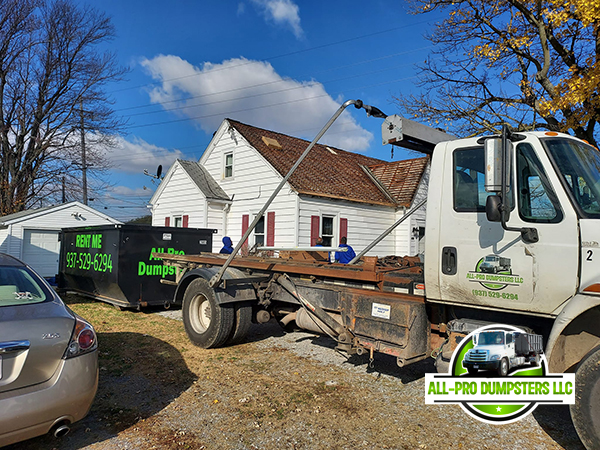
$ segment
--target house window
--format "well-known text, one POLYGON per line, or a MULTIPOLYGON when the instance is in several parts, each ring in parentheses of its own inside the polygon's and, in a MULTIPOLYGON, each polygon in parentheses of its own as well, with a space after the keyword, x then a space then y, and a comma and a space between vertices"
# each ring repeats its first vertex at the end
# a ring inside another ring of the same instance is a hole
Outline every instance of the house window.
POLYGON ((224 155, 224 178, 232 178, 233 176, 233 153, 228 153, 224 155))
POLYGON ((173 219, 173 226, 176 227, 182 227, 183 225, 183 220, 182 216, 174 216, 173 219))
POLYGON ((333 243, 334 239, 334 216, 323 216, 322 218, 321 233, 321 237, 323 241, 323 246, 327 247, 331 247, 333 243))
POLYGON ((255 246, 264 246, 265 238, 265 219, 263 215, 258 222, 254 230, 254 238, 255 246))

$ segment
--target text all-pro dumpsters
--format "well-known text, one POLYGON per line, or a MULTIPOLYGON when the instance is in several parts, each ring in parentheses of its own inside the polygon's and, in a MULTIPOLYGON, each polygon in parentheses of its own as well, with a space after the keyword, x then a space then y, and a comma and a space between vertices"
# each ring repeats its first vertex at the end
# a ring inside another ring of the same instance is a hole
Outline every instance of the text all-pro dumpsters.
POLYGON ((74 291, 125 308, 139 308, 151 305, 164 305, 168 307, 176 288, 172 285, 161 283, 161 279, 174 280, 176 267, 164 265, 161 259, 154 258, 151 253, 194 254, 212 251, 213 229, 158 227, 142 225, 103 225, 103 226, 68 228, 62 229, 58 284, 61 291, 74 291))

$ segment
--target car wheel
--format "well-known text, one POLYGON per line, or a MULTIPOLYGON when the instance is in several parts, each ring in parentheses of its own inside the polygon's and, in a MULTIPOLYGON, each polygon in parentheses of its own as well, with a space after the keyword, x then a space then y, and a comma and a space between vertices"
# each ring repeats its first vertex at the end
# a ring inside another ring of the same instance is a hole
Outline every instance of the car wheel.
POLYGON ((236 303, 234 308, 235 310, 235 317, 232 331, 226 342, 227 345, 232 344, 236 344, 242 342, 246 336, 250 328, 252 320, 252 306, 248 304, 236 303))
POLYGON ((499 376, 503 377, 507 376, 509 368, 508 361, 505 357, 500 362, 497 372, 499 376))
POLYGON ((575 404, 570 406, 571 416, 576 430, 584 446, 589 450, 600 448, 600 347, 597 347, 584 358, 577 369, 575 377, 576 383, 575 400, 575 404))
POLYGON ((194 345, 204 348, 214 348, 222 346, 227 340, 232 333, 234 321, 234 307, 230 305, 224 306, 218 304, 214 290, 210 287, 207 281, 201 278, 197 278, 190 283, 185 292, 182 307, 184 327, 188 336, 194 345))
POLYGON ((471 375, 474 375, 478 373, 478 369, 470 367, 466 369, 469 371, 467 372, 471 375))

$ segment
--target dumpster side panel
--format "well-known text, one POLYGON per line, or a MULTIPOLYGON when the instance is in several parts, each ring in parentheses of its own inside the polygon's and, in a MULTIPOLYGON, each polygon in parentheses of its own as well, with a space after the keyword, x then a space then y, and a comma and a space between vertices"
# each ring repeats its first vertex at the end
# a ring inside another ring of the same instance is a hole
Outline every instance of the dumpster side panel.
POLYGON ((135 307, 150 305, 161 305, 172 302, 175 291, 174 286, 161 283, 161 279, 175 280, 175 267, 164 265, 162 260, 153 257, 151 253, 194 254, 212 251, 212 238, 214 229, 202 229, 141 226, 137 225, 117 225, 63 230, 63 238, 60 249, 65 248, 63 260, 61 264, 61 288, 76 290, 120 306, 135 307), (87 235, 102 236, 89 238, 89 243, 102 244, 99 248, 80 247, 88 242, 87 235), (110 269, 105 267, 103 258, 110 262, 110 269), (83 266, 78 262, 83 260, 83 266), (87 264, 89 259, 93 264, 87 264))

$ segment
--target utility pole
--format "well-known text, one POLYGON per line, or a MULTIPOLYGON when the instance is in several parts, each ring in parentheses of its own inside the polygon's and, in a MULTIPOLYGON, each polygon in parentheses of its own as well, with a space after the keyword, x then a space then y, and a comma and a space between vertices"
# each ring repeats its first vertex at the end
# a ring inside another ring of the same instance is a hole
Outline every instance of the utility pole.
POLYGON ((81 146, 82 172, 82 180, 83 198, 83 202, 86 206, 88 204, 87 183, 87 167, 86 158, 85 135, 84 120, 83 101, 81 100, 81 146))

